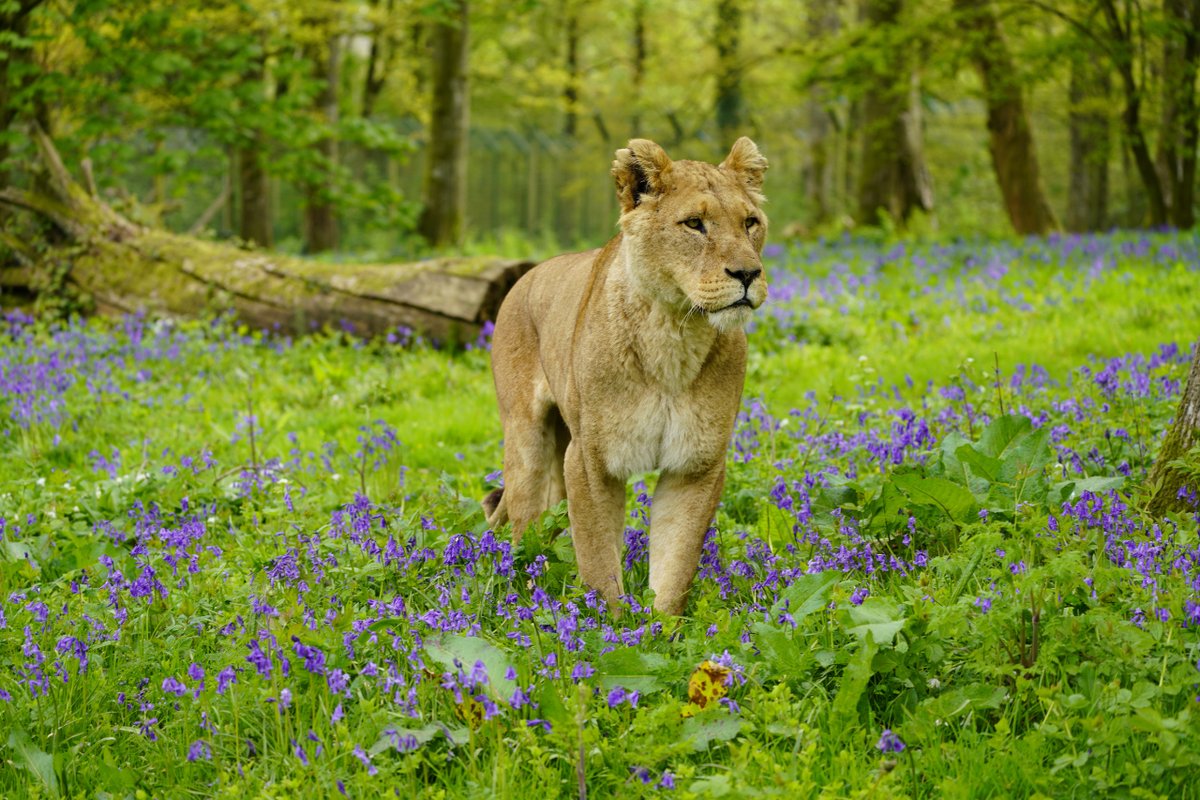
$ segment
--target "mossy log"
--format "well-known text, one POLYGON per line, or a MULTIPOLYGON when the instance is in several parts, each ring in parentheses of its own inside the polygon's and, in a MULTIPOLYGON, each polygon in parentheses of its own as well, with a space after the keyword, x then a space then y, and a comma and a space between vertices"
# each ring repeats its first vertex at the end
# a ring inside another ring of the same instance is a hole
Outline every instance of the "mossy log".
POLYGON ((35 294, 47 263, 67 263, 66 279, 101 313, 141 312, 187 318, 214 312, 232 312, 239 321, 256 328, 302 333, 328 325, 345 327, 362 336, 378 335, 403 325, 444 341, 472 339, 487 320, 494 319, 504 295, 533 262, 486 257, 433 259, 414 263, 354 265, 323 263, 214 242, 133 223, 83 188, 68 172, 48 136, 36 129, 33 133, 46 174, 45 189, 39 193, 13 187, 0 188, 0 204, 32 214, 52 226, 63 245, 48 251, 31 248, 10 231, 0 231, 0 242, 15 254, 19 267, 0 270, 0 289, 35 294))

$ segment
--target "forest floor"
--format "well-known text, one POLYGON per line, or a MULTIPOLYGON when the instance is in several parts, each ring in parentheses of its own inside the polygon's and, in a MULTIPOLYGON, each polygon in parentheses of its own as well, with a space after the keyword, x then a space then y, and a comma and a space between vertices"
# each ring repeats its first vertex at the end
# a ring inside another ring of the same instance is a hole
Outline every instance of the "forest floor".
MULTIPOLYGON (((1142 513, 1140 488, 1178 401, 1200 318, 1200 252, 1194 235, 1119 235, 1024 242, 872 245, 843 241, 769 250, 770 301, 752 327, 745 399, 729 454, 727 485, 684 619, 661 618, 648 610, 646 525, 654 476, 630 482, 625 557, 627 600, 619 617, 577 586, 570 537, 533 532, 514 550, 505 531, 488 532, 477 501, 500 481, 501 446, 485 341, 450 353, 401 330, 369 343, 333 331, 291 341, 214 322, 181 324, 130 318, 52 326, 11 313, 0 326, 0 732, 2 797, 515 797, 777 796, 790 797, 1190 797, 1200 795, 1200 510, 1155 520, 1142 513)), ((566 525, 562 507, 543 520, 545 531, 566 525)))

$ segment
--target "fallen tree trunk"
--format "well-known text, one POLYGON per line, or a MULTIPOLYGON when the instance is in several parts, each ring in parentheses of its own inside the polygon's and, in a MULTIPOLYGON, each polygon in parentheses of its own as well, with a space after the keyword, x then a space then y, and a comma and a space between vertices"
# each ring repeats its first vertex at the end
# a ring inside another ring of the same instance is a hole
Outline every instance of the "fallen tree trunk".
POLYGON ((336 265, 252 250, 137 225, 85 190, 68 172, 48 136, 38 129, 33 133, 47 178, 47 194, 11 187, 0 189, 0 203, 31 214, 54 227, 65 244, 40 253, 9 231, 0 231, 0 242, 14 252, 20 267, 0 270, 0 289, 36 295, 49 264, 68 263, 67 280, 102 313, 145 313, 190 318, 205 313, 232 312, 239 321, 256 328, 302 333, 329 325, 347 328, 360 335, 371 336, 406 326, 445 342, 473 340, 485 322, 493 319, 506 292, 534 263, 490 257, 438 259, 406 264, 336 265))

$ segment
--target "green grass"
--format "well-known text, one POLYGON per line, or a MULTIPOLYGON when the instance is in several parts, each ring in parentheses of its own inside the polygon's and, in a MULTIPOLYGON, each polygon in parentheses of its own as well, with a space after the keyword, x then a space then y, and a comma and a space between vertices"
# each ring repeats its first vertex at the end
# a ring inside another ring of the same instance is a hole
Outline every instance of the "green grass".
MULTIPOLYGON (((634 598, 619 617, 597 609, 577 584, 569 537, 532 533, 510 554, 505 530, 489 537, 478 504, 502 462, 487 352, 355 342, 336 333, 280 342, 222 325, 95 320, 70 326, 8 324, 0 342, 0 552, 0 797, 377 797, 576 797, 652 797, 1196 797, 1200 760, 1197 696, 1200 679, 1200 537, 1194 512, 1155 522, 1140 512, 1141 484, 1177 402, 1200 315, 1195 237, 1165 235, 1037 242, 873 246, 844 241, 776 253, 766 264, 776 295, 754 326, 745 395, 714 535, 683 620, 649 613, 642 494, 653 475, 631 483, 626 585, 634 598), (690 709, 689 683, 712 658, 728 702, 690 709), (887 728, 907 744, 901 753, 876 747, 887 728), (269 675, 247 659, 256 646, 270 654, 269 675)), ((545 532, 567 524, 561 507, 544 518, 545 532)))

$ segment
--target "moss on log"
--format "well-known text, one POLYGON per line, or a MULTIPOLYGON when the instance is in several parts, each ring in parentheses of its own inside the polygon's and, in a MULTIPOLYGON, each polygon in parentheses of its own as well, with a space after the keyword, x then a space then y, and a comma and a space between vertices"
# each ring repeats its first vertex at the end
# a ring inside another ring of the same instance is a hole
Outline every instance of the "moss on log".
MULTIPOLYGON (((43 254, 40 261, 69 261, 68 279, 103 313, 143 312, 174 317, 191 317, 207 313, 232 312, 237 319, 252 327, 302 333, 328 325, 343 326, 362 336, 378 335, 402 325, 447 342, 474 338, 486 320, 494 319, 504 295, 533 262, 489 257, 435 259, 403 264, 334 265, 248 249, 136 225, 90 194, 69 175, 48 136, 35 129, 34 134, 52 195, 47 197, 11 187, 0 190, 0 203, 39 217, 57 229, 70 248, 43 254)), ((3 242, 18 256, 19 269, 0 270, 0 290, 35 293, 38 265, 29 263, 28 249, 9 235, 3 242)))

